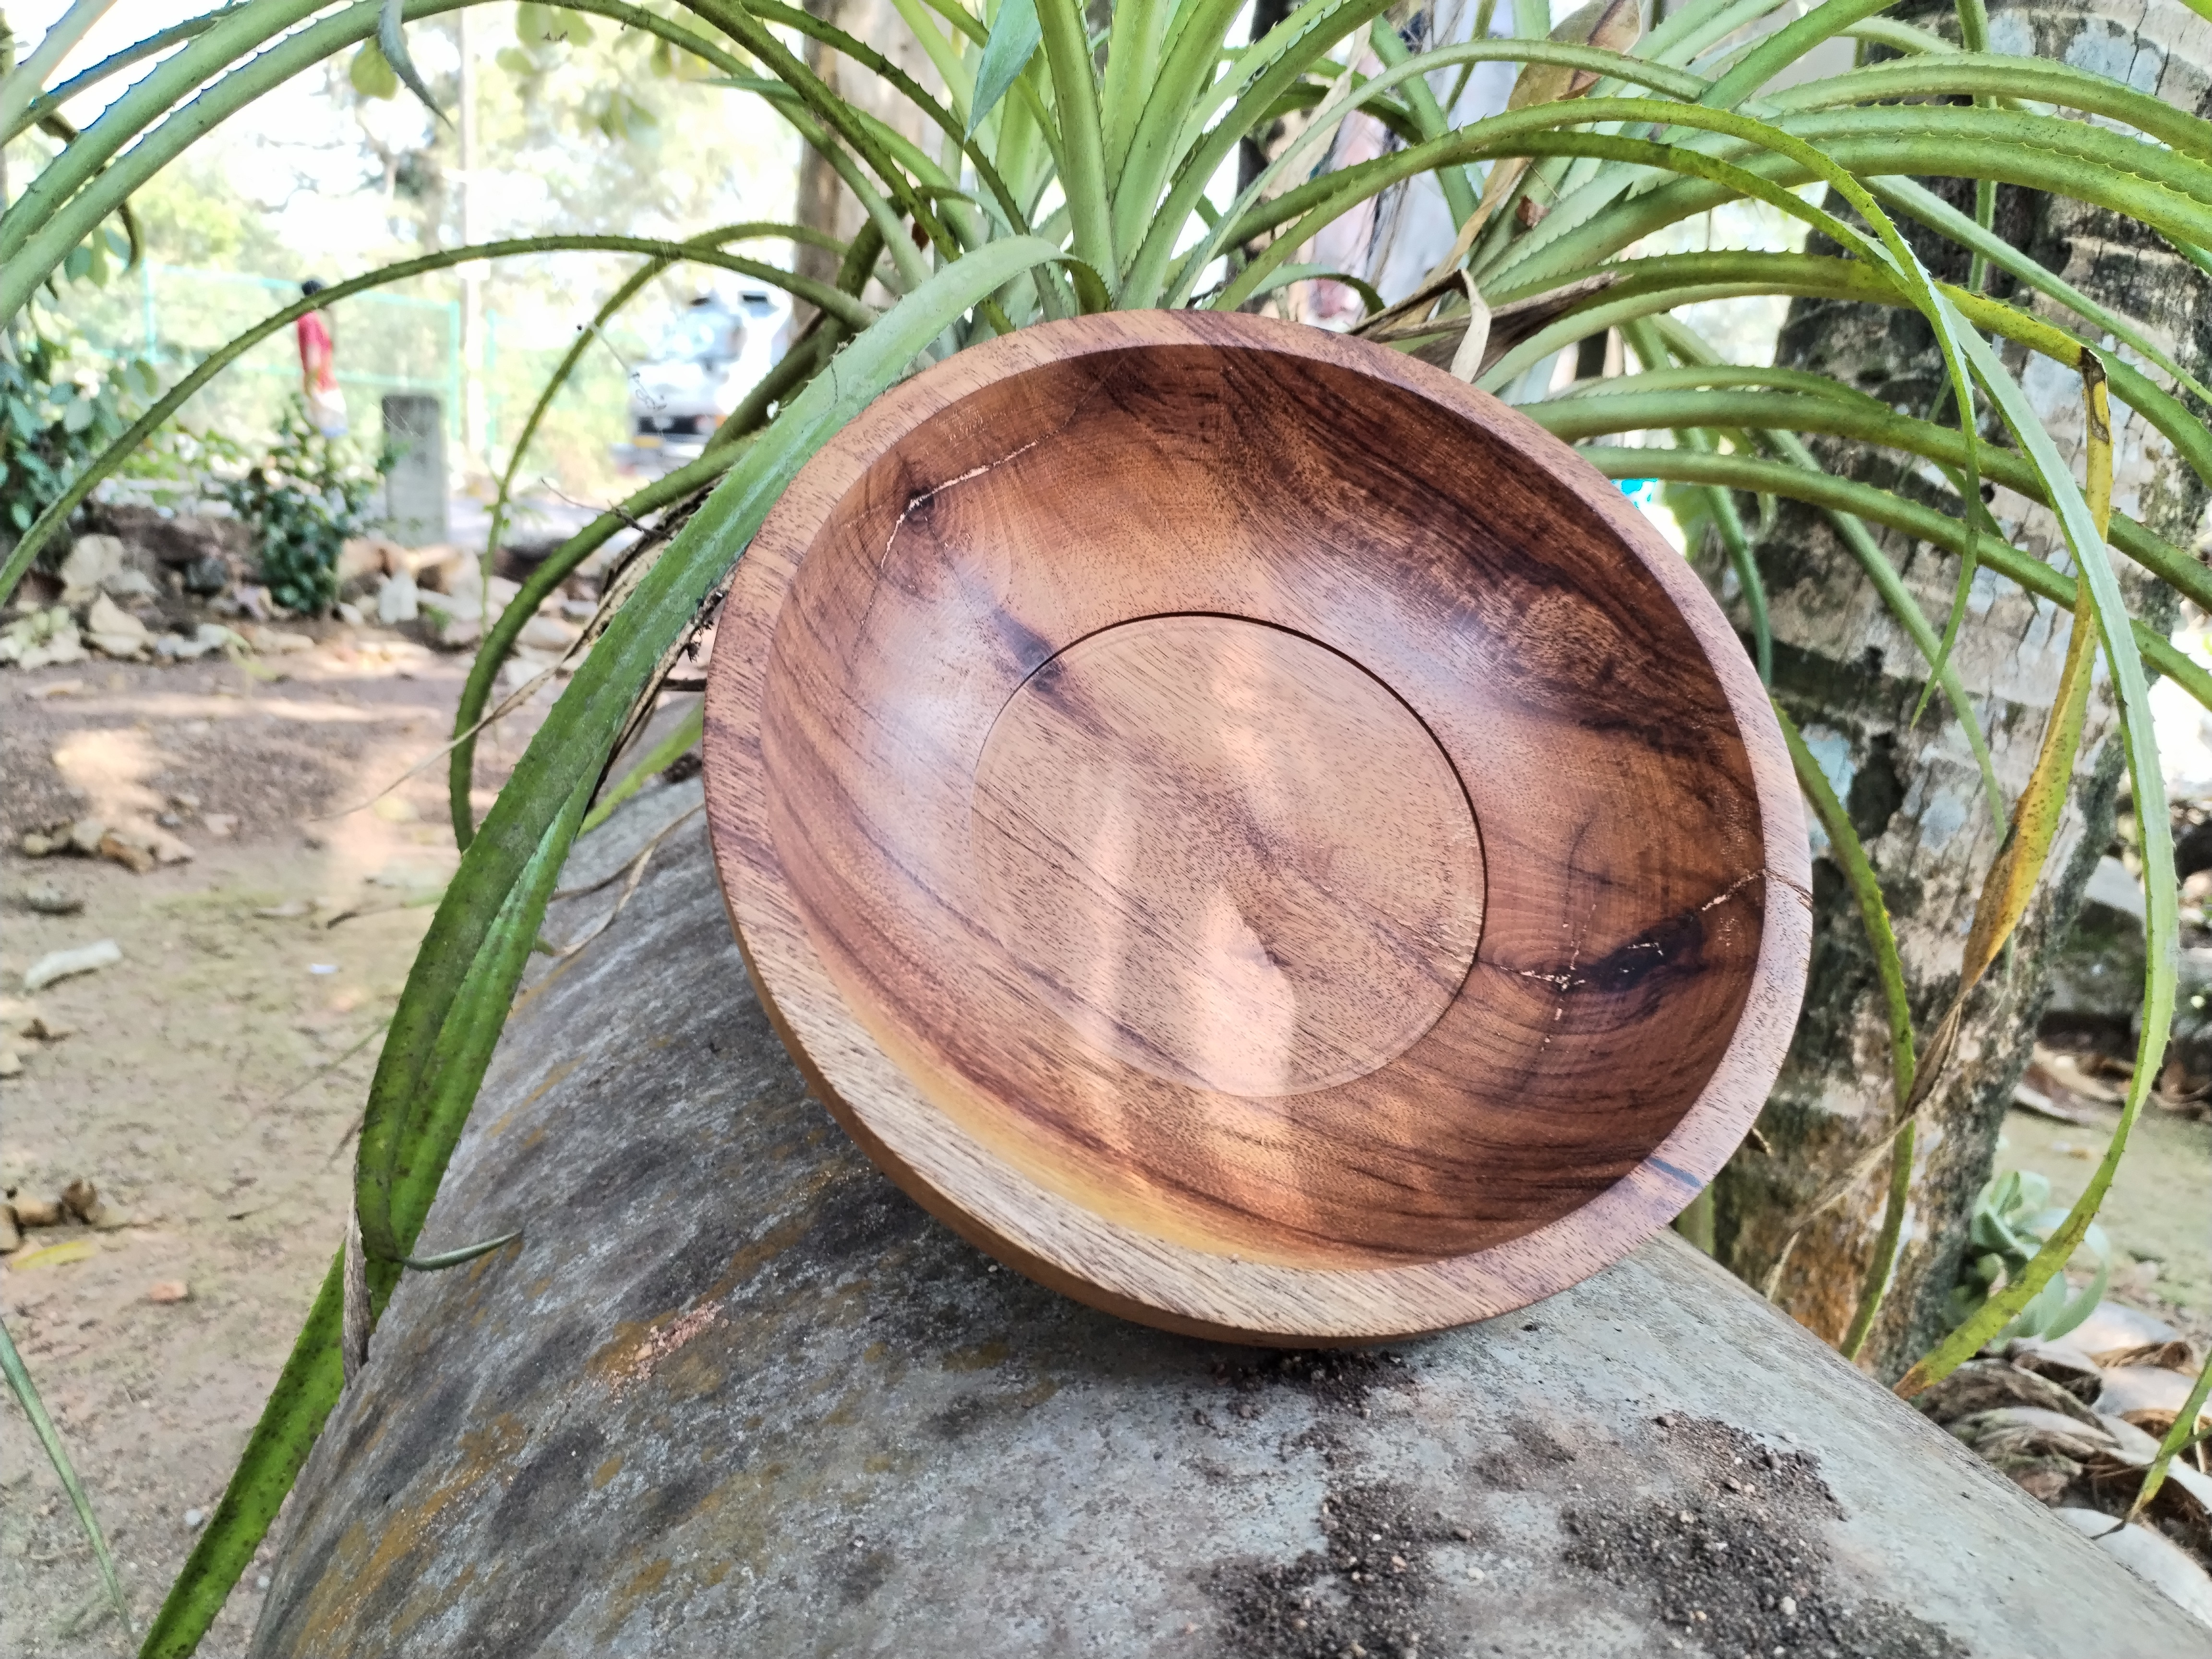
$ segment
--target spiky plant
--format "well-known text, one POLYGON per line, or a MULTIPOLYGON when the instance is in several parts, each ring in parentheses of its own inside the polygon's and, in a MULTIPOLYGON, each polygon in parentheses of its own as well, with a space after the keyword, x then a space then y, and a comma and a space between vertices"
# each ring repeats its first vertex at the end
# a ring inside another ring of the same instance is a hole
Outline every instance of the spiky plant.
MULTIPOLYGON (((354 1190, 359 1249, 334 1263, 234 1480, 147 1639, 149 1654, 190 1653, 251 1558, 341 1389, 346 1314, 364 1331, 402 1273, 489 1060, 558 872, 609 765, 692 626, 799 467, 880 392, 931 361, 1032 322, 1115 307, 1245 307, 1325 271, 1303 260, 1322 232, 1418 175, 1434 175, 1460 232, 1450 255, 1408 293, 1363 293, 1362 334, 1447 362, 1487 390, 1527 389, 1527 411, 1612 476, 1662 478, 1702 489, 1744 590, 1753 652, 1768 659, 1764 606, 1735 498, 1798 501, 1829 515, 1974 749, 2008 835, 1986 882, 1953 1011, 1917 1039, 1882 898, 1845 810, 1792 730, 1801 777, 1876 943, 1893 1036, 1892 1206, 1851 1339, 1863 1339, 1894 1260, 1917 1110, 1949 1054, 1960 1001, 2002 949, 2039 878, 2073 766, 2096 656, 2110 678, 2135 791, 2149 915, 2141 1047, 2120 1124, 2081 1200, 2026 1268, 1899 1385, 1924 1387, 2002 1328, 2063 1265, 2092 1222, 2157 1071, 2174 991, 2175 882, 2145 679, 2155 669, 2212 706, 2212 677, 2129 614, 2114 556, 2212 609, 2212 572, 2112 506, 2107 386, 2212 483, 2211 395, 2160 344, 2151 320, 2116 315, 1993 234, 1989 211, 1997 184, 2053 193, 2130 217, 2212 270, 2212 124, 2070 64, 1990 52, 1982 0, 1961 0, 1956 43, 1881 15, 1890 0, 1830 0, 1773 28, 1788 0, 1691 0, 1642 30, 1636 0, 1598 0, 1553 31, 1540 5, 1515 37, 1411 51, 1380 0, 1308 0, 1249 45, 1229 40, 1241 1, 894 0, 944 88, 929 92, 868 44, 781 0, 553 0, 689 53, 797 131, 866 210, 849 242, 790 226, 740 224, 675 242, 577 234, 450 249, 333 286, 315 304, 474 259, 573 249, 635 253, 640 273, 606 303, 603 321, 670 262, 718 265, 786 289, 819 319, 690 465, 639 490, 547 558, 486 636, 457 716, 451 811, 464 854, 398 1007, 368 1099, 354 1190), (1829 297, 1916 313, 1942 353, 1949 421, 1901 413, 1822 374, 1726 364, 1678 313, 1700 301, 1750 295, 1829 297), (2007 802, 1948 656, 1978 568, 2016 584, 2072 618, 2064 680, 2027 787, 2007 802), (611 589, 568 685, 481 823, 470 806, 471 742, 501 666, 538 603, 623 525, 657 515, 661 530, 611 589), (1818 232, 1834 252, 1639 253, 1654 234, 1731 202, 1757 202, 1818 232), (2040 359, 2081 381, 2088 434, 2086 479, 2074 477, 2002 352, 2040 359), (1948 618, 1923 616, 1868 527, 1896 528, 1959 561, 1959 599, 1948 618), (836 95, 787 43, 813 40, 879 76, 916 115, 922 142, 836 95), (1980 505, 1985 479, 2046 508, 2063 535, 2063 566, 2010 545, 1980 505), (1802 434, 1837 434, 1896 451, 1918 484, 1892 490, 1824 471, 1802 434), (1635 371, 1548 395, 1530 368, 1612 330, 1635 371), (1455 125, 1454 81, 1492 59, 1524 66, 1505 112, 1455 125), (835 281, 810 281, 727 250, 767 237, 807 241, 836 258, 835 281), (1300 134, 1222 209, 1208 195, 1225 164, 1291 116, 1300 134), (1401 143, 1375 159, 1330 168, 1324 139, 1357 111, 1378 118, 1401 143), (1932 278, 1901 221, 1966 249, 1975 274, 1962 285, 1932 278), (1843 36, 1894 54, 1831 76, 1791 79, 1812 51, 1843 36), (1990 269, 2044 301, 2045 315, 1982 292, 1990 269), (1959 210, 1917 179, 1970 180, 1978 212, 1959 210)), ((309 67, 368 44, 411 87, 404 27, 472 0, 237 0, 45 91, 40 52, 0 88, 0 132, 14 136, 74 93, 155 55, 160 63, 54 155, 0 219, 0 319, 9 319, 143 184, 216 123, 309 67)), ((302 301, 208 357, 70 484, 8 556, 0 599, 103 477, 227 364, 307 308, 302 301)), ((2180 1413, 2151 1481, 2195 1418, 2180 1413)))

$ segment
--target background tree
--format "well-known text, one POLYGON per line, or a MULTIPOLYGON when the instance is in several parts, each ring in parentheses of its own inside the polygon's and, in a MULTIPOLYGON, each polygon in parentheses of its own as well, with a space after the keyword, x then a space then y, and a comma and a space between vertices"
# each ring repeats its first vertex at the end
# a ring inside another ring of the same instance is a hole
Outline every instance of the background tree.
MULTIPOLYGON (((1844 799, 1887 895, 1918 1030, 1931 1028, 1955 991, 1968 925, 2004 828, 1986 803, 1979 764, 1940 696, 1920 714, 1926 659, 1866 581, 1859 562, 1820 513, 1786 502, 1755 548, 1772 622, 1775 689, 1844 799)), ((1715 1188, 1717 1255, 1831 1342, 1849 1328, 1881 1227, 1891 1171, 1881 1150, 1893 1120, 1887 1022, 1872 951, 1854 899, 1834 860, 1816 860, 1816 933, 1810 992, 1788 1063, 1759 1127, 1715 1188)), ((2108 843, 2123 769, 2108 681, 2099 682, 2051 869, 2010 951, 1971 998, 1955 1058, 1924 1109, 1898 1274, 1865 1350, 1876 1371, 1893 1379, 1947 1329, 1972 1205, 1992 1170, 1999 1129, 2033 1044, 2054 953, 2069 930, 2090 872, 2108 843)), ((2212 313, 2203 277, 2167 240, 2124 215, 2008 185, 1995 191, 1995 229, 2003 240, 2114 310, 2147 324, 2186 368, 2212 371, 2212 313)), ((2082 0, 1996 0, 1987 26, 1995 49, 2103 66, 2192 114, 2212 108, 2212 25, 2174 0, 2114 9, 2082 0)), ((1951 659, 1981 720, 1999 783, 2015 798, 2033 766, 2071 629, 2066 612, 1984 571, 1976 580, 1951 659)), ((1832 376, 1901 410, 1944 420, 1948 382, 1930 331, 1911 313, 1802 297, 1792 302, 1775 361, 1832 376)), ((2185 548, 2196 540, 2207 496, 2203 483, 2149 423, 2115 403, 2117 503, 2185 548)), ((1963 503, 1892 450, 1824 438, 1812 446, 1832 470, 1963 511, 1963 503)), ((1958 562, 1927 544, 1885 530, 1877 538, 1926 614, 1940 620, 1952 609, 1958 562)), ((2079 387, 2029 372, 2023 382, 2068 461, 2079 465, 2086 443, 2079 387)), ((2064 545, 2047 511, 2001 489, 1990 503, 2002 534, 2036 556, 2065 563, 2064 545)), ((1916 228, 1912 243, 1936 276, 1965 284, 1976 264, 1956 243, 1916 228)), ((2138 573, 2129 580, 2140 615, 2169 624, 2172 590, 2138 573)), ((2055 320, 2063 308, 1992 270, 1988 291, 2055 320)), ((1958 40, 1959 17, 1948 7, 1903 14, 1915 24, 1958 40)), ((1923 179, 1965 212, 1975 206, 1971 182, 1923 179)), ((2012 344, 2005 356, 2020 374, 2028 353, 2012 344)))

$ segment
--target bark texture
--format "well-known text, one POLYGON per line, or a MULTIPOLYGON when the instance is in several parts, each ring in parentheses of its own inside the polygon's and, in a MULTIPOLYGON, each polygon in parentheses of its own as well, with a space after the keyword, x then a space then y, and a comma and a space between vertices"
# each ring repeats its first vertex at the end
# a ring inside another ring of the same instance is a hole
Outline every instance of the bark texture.
MULTIPOLYGON (((538 968, 508 1027, 426 1233, 426 1249, 520 1224, 522 1241, 460 1269, 405 1280, 293 1493, 252 1654, 359 1659, 655 1655, 1015 1659, 1048 1654, 1249 1659, 1484 1655, 1486 1659, 1639 1659, 1659 1653, 1845 1652, 1858 1659, 2199 1653, 2205 1633, 1960 1446, 1666 1234, 1600 1276, 1519 1314, 1386 1351, 1285 1353, 1201 1342, 1119 1322, 996 1267, 926 1215, 875 1171, 813 1100, 749 991, 696 818, 667 837, 629 908, 578 957, 538 968)), ((700 793, 695 783, 644 798, 580 845, 564 885, 596 880, 700 793)), ((574 938, 612 901, 606 891, 556 906, 548 937, 574 938)))
MULTIPOLYGON (((1756 551, 1772 608, 1776 690, 1838 789, 1882 884, 1899 938, 1918 1034, 1924 1037, 1953 996, 1978 889, 2002 840, 1961 728, 1940 696, 1911 724, 1927 665, 1826 520, 1786 506, 1756 551)), ((1822 1336, 1838 1341, 1851 1319, 1880 1221, 1888 1177, 1886 1160, 1809 1223, 1808 1208, 1877 1146, 1893 1118, 1884 1008, 1863 924, 1839 868, 1816 857, 1815 940, 1808 997, 1789 1061, 1752 1142, 1717 1182, 1716 1240, 1720 1259, 1822 1336)), ((1926 1109, 1899 1269, 1864 1354, 1876 1372, 1893 1378, 1942 1334, 1972 1201, 1991 1171, 1998 1131, 2046 999, 2049 959, 2070 926, 2088 874, 2108 841, 2122 766, 2109 688, 2100 675, 2073 795, 2041 890, 2014 945, 1976 992, 1952 1066, 1926 1109)), ((2008 187, 1999 192, 1996 229, 2008 241, 2147 329, 2196 374, 2212 363, 2212 309, 2205 281, 2160 240, 2116 216, 2008 187)), ((2051 57, 2106 74, 2202 115, 2212 112, 2212 27, 2173 0, 2110 6, 2079 0, 1991 6, 1994 48, 2051 57)), ((2071 619, 1983 572, 1953 659, 1982 722, 2008 801, 2026 783, 2056 688, 2071 619)), ((1924 322, 1909 312, 1803 300, 1792 305, 1776 361, 1823 370, 1913 415, 1949 419, 1942 364, 1924 322)), ((2185 548, 2198 532, 2205 491, 2148 422, 2115 401, 2116 506, 2185 548)), ((2014 347, 2005 356, 2080 477, 2085 422, 2077 378, 2014 347)), ((1957 564, 1939 550, 1887 533, 1881 544, 1939 631, 1950 606, 1957 564)), ((1998 490, 1990 508, 2015 545, 2070 569, 2057 526, 2045 511, 1998 490)), ((1837 472, 1889 486, 1908 474, 1891 453, 1832 441, 1815 448, 1837 472)), ((2174 616, 2171 592, 2122 568, 2137 615, 2162 624, 2174 616)), ((1923 233, 1915 241, 1936 275, 1964 283, 1966 256, 1923 233)), ((1972 186, 1941 181, 1948 199, 1971 211, 1972 186)), ((1948 9, 1915 20, 1956 33, 1948 9)), ((2011 281, 1992 275, 1991 292, 2012 298, 2011 281)), ((2039 298, 2037 313, 2070 321, 2039 298)), ((1910 485, 1932 501, 1941 486, 1910 485)))
MULTIPOLYGON (((942 130, 926 121, 910 103, 874 71, 810 38, 805 43, 805 62, 835 94, 936 155, 941 154, 942 130)), ((880 52, 933 95, 942 96, 941 81, 919 41, 890 0, 806 0, 806 10, 880 52)), ((866 210, 820 151, 809 143, 801 149, 794 214, 797 223, 849 240, 866 221, 866 210)), ((796 251, 796 271, 819 281, 830 282, 837 276, 838 256, 827 250, 801 245, 796 251)), ((813 308, 801 305, 794 322, 803 325, 813 308)))

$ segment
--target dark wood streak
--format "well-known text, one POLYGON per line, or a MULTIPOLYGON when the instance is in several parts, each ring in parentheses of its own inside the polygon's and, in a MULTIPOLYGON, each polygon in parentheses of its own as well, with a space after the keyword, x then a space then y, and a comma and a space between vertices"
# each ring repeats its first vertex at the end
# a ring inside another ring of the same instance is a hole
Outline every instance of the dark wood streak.
POLYGON ((1427 367, 1364 343, 1244 318, 1138 313, 1046 326, 963 354, 884 398, 801 473, 741 566, 726 608, 708 694, 708 799, 725 888, 764 998, 848 1127, 922 1201, 1020 1267, 1109 1307, 1186 1329, 1325 1338, 1425 1329, 1512 1306, 1595 1269, 1665 1220, 1748 1127, 1779 1061, 1804 975, 1808 852, 1788 764, 1762 696, 1717 609, 1616 490, 1524 420, 1427 367))

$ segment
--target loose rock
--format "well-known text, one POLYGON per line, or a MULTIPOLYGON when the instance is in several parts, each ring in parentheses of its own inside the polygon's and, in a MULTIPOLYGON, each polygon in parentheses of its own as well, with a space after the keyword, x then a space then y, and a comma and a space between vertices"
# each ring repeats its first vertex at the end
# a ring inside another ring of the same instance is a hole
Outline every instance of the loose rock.
POLYGON ((146 656, 150 642, 149 630, 134 616, 120 608, 103 592, 93 600, 87 612, 84 637, 94 649, 107 656, 123 659, 138 659, 146 656))
POLYGON ((0 632, 0 662, 12 661, 26 671, 82 660, 87 654, 71 611, 67 605, 57 605, 19 618, 0 632))
POLYGON ((100 855, 112 861, 124 866, 136 873, 144 873, 153 868, 156 860, 153 853, 147 848, 116 834, 111 833, 102 836, 96 847, 100 855))
POLYGON ((418 616, 418 589, 412 575, 402 570, 385 577, 376 591, 376 617, 380 624, 389 627, 416 620, 418 616))
POLYGON ((18 893, 18 901, 25 908, 39 914, 61 915, 76 914, 84 908, 82 896, 68 892, 52 881, 27 883, 18 893))
POLYGON ((95 971, 120 963, 123 953, 114 940, 107 938, 78 948, 49 953, 35 962, 24 975, 23 985, 26 993, 33 993, 64 978, 95 971))
POLYGON ((125 569, 124 546, 119 538, 108 534, 90 534, 76 537, 58 573, 64 584, 64 603, 77 596, 89 599, 106 580, 125 569))

